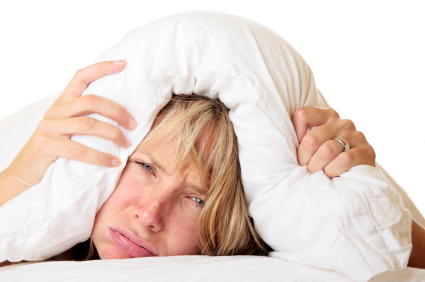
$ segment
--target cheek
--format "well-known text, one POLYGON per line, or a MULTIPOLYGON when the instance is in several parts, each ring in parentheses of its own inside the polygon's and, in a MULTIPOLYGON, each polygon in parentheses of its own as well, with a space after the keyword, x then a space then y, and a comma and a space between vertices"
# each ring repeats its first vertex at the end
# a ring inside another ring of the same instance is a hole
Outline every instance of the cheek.
POLYGON ((118 213, 120 204, 119 197, 114 197, 115 190, 113 193, 102 206, 98 213, 96 215, 92 232, 92 238, 95 245, 102 259, 103 257, 101 254, 101 250, 104 244, 109 241, 109 237, 107 236, 109 227, 111 223, 115 221, 118 213))
POLYGON ((143 195, 143 191, 142 187, 147 186, 130 170, 126 168, 121 177, 118 183, 116 188, 111 195, 104 204, 101 209, 106 209, 112 212, 116 213, 128 207, 136 205, 139 200, 143 195))
POLYGON ((117 223, 121 223, 126 220, 128 220, 128 216, 124 216, 126 211, 136 204, 139 197, 141 197, 140 193, 141 189, 135 189, 135 181, 127 174, 124 171, 120 179, 116 188, 108 199, 104 203, 99 211, 96 215, 92 233, 93 240, 96 246, 98 242, 107 240, 108 237, 101 234, 107 234, 110 225, 113 225, 117 223))
POLYGON ((197 217, 189 217, 183 214, 178 215, 170 215, 170 229, 173 230, 170 238, 173 242, 168 246, 174 246, 169 250, 171 255, 199 255, 200 251, 197 243, 198 231, 197 217))

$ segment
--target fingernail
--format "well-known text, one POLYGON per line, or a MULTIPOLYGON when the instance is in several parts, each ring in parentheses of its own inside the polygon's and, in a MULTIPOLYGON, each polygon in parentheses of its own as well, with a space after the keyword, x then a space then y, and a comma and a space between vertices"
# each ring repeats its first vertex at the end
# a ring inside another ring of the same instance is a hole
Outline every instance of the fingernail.
POLYGON ((129 148, 131 146, 131 142, 126 138, 125 140, 125 144, 126 148, 129 148))
POLYGON ((135 120, 131 117, 129 119, 129 123, 128 121, 129 126, 132 130, 136 129, 138 125, 137 124, 135 120))
POLYGON ((111 62, 113 63, 111 64, 116 65, 121 65, 125 63, 125 60, 115 60, 111 62))
POLYGON ((115 167, 117 167, 121 165, 122 164, 120 160, 118 159, 111 159, 111 165, 115 167))

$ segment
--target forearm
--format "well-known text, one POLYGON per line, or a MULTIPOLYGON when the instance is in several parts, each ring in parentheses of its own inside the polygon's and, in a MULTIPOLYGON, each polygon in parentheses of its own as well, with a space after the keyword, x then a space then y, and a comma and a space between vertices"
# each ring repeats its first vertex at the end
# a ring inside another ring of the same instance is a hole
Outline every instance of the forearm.
POLYGON ((0 207, 2 206, 10 200, 17 196, 26 190, 26 189, 22 188, 16 181, 14 181, 12 174, 11 175, 7 169, 6 169, 0 173, 0 207))
POLYGON ((414 220, 412 220, 412 249, 408 264, 408 267, 420 268, 425 269, 425 231, 424 227, 423 227, 414 220))

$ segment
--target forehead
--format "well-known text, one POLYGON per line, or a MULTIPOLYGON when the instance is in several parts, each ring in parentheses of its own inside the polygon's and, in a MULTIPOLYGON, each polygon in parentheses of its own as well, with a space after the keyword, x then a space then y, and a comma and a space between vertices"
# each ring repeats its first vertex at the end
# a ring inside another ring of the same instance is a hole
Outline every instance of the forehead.
POLYGON ((184 170, 189 167, 199 171, 204 183, 209 183, 217 155, 215 148, 218 138, 217 130, 219 128, 215 122, 208 117, 202 118, 196 117, 194 120, 192 115, 185 116, 182 112, 176 111, 168 111, 170 112, 159 113, 155 119, 150 131, 137 148, 135 153, 144 153, 148 152, 167 162, 167 166, 170 166, 170 170, 174 171, 175 169, 184 170))
POLYGON ((132 155, 132 157, 136 157, 139 155, 145 155, 149 158, 153 165, 157 167, 169 176, 175 173, 178 166, 181 174, 185 171, 189 170, 194 172, 199 176, 201 168, 197 167, 195 163, 188 157, 181 159, 181 152, 176 152, 178 147, 171 143, 170 141, 168 145, 164 140, 159 140, 153 144, 149 146, 145 146, 145 143, 142 141, 138 146, 135 151, 132 155))
MULTIPOLYGON (((149 162, 149 165, 153 165, 155 168, 160 170, 164 173, 169 177, 175 177, 176 169, 176 161, 173 152, 168 151, 164 148, 157 150, 149 151, 140 144, 136 150, 129 159, 137 160, 140 156, 141 157, 140 161, 144 161, 149 162), (146 160, 146 155, 148 159, 146 160)), ((209 177, 207 177, 208 180, 203 180, 202 176, 199 169, 195 165, 190 159, 182 162, 178 172, 179 175, 186 178, 186 186, 195 189, 199 194, 207 195, 209 189, 209 177)))

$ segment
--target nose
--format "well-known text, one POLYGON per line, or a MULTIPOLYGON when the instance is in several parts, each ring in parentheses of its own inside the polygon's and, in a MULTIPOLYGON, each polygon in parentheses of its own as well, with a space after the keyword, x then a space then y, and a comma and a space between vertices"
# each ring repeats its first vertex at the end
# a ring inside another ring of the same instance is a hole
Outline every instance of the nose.
POLYGON ((163 205, 159 200, 154 200, 149 203, 147 203, 138 206, 135 210, 135 220, 141 225, 152 230, 152 231, 156 232, 160 231, 163 227, 163 223, 161 215, 161 209, 163 205))

